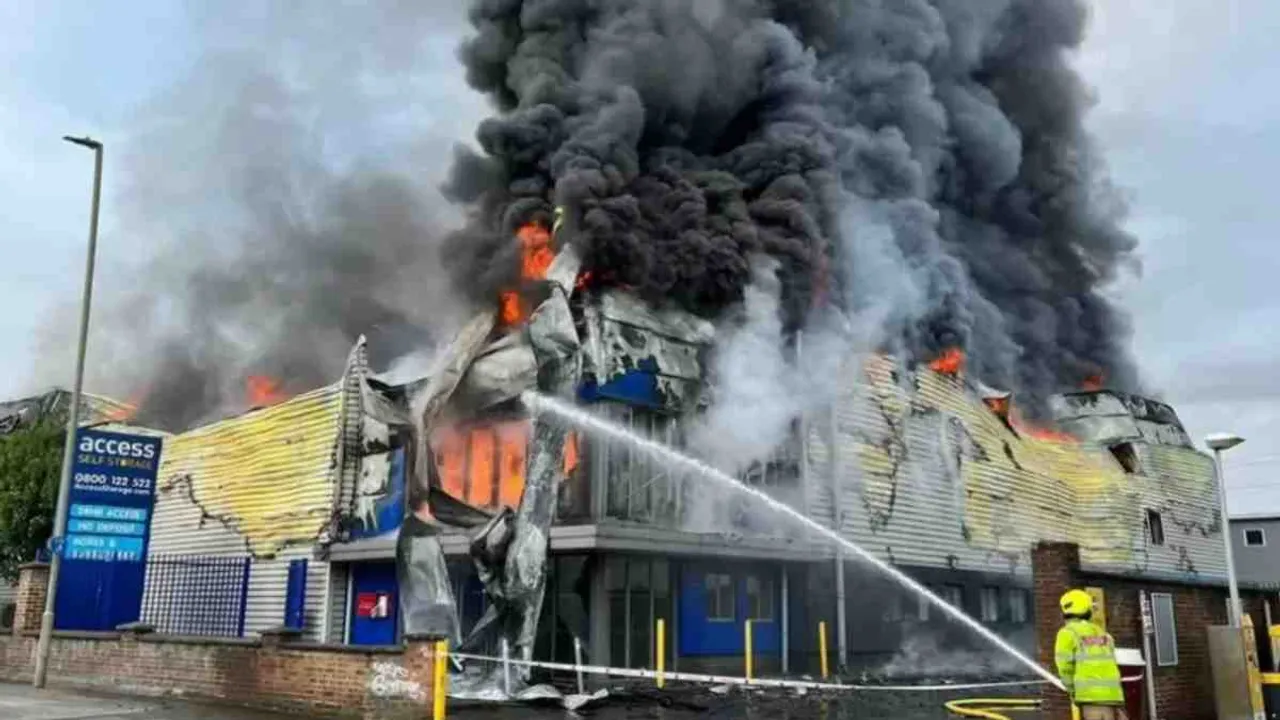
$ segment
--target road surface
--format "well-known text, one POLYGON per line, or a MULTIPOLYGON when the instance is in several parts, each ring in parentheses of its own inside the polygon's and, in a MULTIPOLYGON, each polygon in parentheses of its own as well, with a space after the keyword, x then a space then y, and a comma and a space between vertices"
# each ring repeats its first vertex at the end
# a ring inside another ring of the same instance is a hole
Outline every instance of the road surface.
POLYGON ((140 699, 91 694, 65 690, 37 690, 26 684, 0 683, 0 718, 7 720, 286 720, 288 716, 200 704, 170 699, 140 699))

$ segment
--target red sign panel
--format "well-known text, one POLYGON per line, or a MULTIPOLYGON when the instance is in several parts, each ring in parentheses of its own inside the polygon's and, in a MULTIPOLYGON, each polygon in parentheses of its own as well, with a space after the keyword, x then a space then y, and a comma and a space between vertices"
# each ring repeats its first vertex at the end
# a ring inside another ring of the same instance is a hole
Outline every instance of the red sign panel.
POLYGON ((391 594, 383 592, 363 592, 356 595, 356 615, 362 618, 381 619, 390 617, 391 601, 391 594))

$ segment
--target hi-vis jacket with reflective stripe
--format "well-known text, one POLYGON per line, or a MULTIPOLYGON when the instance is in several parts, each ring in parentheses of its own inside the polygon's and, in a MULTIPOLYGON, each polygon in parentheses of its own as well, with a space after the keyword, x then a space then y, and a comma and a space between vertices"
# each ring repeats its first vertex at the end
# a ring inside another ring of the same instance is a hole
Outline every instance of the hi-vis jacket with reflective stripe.
POLYGON ((1120 672, 1115 659, 1114 640, 1101 628, 1088 620, 1074 619, 1068 621, 1058 633, 1055 646, 1056 662, 1058 673, 1073 701, 1077 704, 1124 704, 1124 699, 1120 679, 1120 672))

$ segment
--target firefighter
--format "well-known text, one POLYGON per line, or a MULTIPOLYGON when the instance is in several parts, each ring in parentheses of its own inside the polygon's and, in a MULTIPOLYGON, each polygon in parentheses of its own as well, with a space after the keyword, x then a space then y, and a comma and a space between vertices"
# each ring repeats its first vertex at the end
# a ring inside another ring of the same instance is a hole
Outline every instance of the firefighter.
POLYGON ((1055 653, 1058 674, 1074 704, 1079 708, 1081 720, 1127 720, 1119 670, 1115 657, 1114 639, 1103 629, 1092 621, 1093 607, 1092 597, 1084 590, 1074 589, 1062 595, 1060 602, 1065 621, 1056 638, 1055 653))

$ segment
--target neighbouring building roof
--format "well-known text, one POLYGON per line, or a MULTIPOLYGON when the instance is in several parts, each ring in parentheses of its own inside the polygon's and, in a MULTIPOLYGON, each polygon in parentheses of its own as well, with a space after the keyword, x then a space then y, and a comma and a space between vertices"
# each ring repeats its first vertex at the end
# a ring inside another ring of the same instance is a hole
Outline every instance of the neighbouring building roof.
POLYGON ((1228 520, 1233 523, 1240 522, 1280 521, 1280 513, 1274 512, 1264 513, 1247 513, 1231 515, 1228 520))
MULTIPOLYGON (((53 389, 38 395, 0 402, 0 434, 5 434, 65 410, 70 404, 71 392, 60 389, 53 389)), ((99 425, 105 423, 125 423, 136 411, 136 405, 91 393, 81 393, 81 425, 99 425)))

